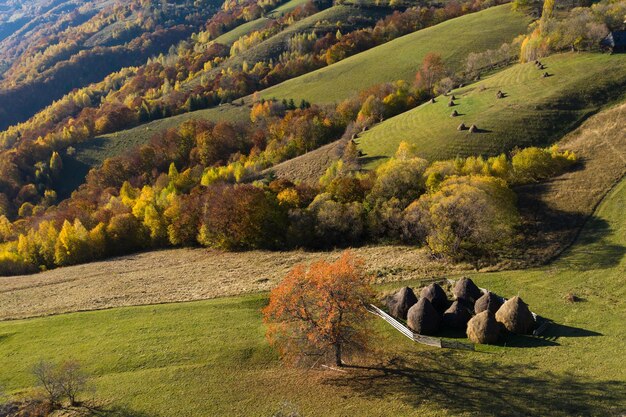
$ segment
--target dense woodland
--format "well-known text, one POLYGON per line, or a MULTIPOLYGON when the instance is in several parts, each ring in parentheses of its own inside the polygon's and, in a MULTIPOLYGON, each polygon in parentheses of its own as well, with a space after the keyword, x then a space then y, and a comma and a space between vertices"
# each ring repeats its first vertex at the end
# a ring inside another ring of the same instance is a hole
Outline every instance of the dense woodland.
MULTIPOLYGON (((252 96, 249 121, 240 123, 191 121, 154 137, 150 143, 108 160, 90 172, 84 185, 66 201, 58 201, 56 193, 65 159, 70 158, 74 146, 92 137, 155 119, 235 100, 271 85, 337 61, 407 33, 492 5, 479 2, 450 2, 442 6, 401 7, 370 26, 362 27, 366 20, 353 22, 352 31, 328 30, 294 33, 278 57, 251 63, 240 57, 284 28, 332 5, 310 2, 269 21, 265 27, 239 39, 229 47, 212 41, 230 29, 261 16, 279 3, 229 2, 204 24, 204 29, 142 66, 125 68, 98 83, 72 92, 27 121, 0 132, 0 238, 3 242, 0 263, 1 274, 16 274, 73 264, 148 248, 200 245, 230 250, 254 249, 325 248, 388 241, 428 246, 435 255, 474 262, 477 267, 509 255, 520 232, 513 186, 546 179, 563 172, 576 162, 576 155, 555 149, 528 148, 493 157, 474 157, 444 161, 427 161, 419 157, 419 150, 402 143, 395 156, 370 172, 360 169, 360 156, 352 138, 371 125, 408 110, 498 65, 505 65, 513 59, 532 60, 563 49, 593 49, 600 35, 617 26, 626 9, 626 1, 604 1, 588 7, 554 11, 554 3, 545 2, 540 21, 531 27, 528 35, 497 50, 469 56, 465 70, 455 73, 446 68, 438 54, 428 54, 413 79, 374 86, 334 106, 320 106, 305 102, 262 100, 252 96), (345 144, 343 156, 314 184, 295 183, 272 177, 270 167, 341 138, 345 144)), ((531 6, 516 2, 519 9, 531 6)))

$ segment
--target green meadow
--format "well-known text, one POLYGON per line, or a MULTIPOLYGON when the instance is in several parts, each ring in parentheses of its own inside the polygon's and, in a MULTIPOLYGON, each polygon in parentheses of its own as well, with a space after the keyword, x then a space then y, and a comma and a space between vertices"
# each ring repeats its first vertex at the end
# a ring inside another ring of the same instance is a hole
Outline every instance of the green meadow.
POLYGON ((0 323, 0 383, 8 393, 23 393, 35 384, 29 370, 39 359, 58 360, 77 358, 92 376, 97 398, 105 402, 109 415, 126 416, 271 415, 279 411, 296 411, 304 415, 340 416, 345 414, 438 416, 535 415, 553 416, 590 415, 604 416, 619 415, 626 409, 626 369, 623 364, 624 341, 626 337, 626 260, 626 224, 623 208, 626 203, 626 182, 622 181, 607 197, 584 228, 577 242, 556 262, 536 270, 475 274, 475 282, 504 296, 520 295, 537 313, 556 322, 540 337, 507 337, 500 346, 479 346, 476 352, 434 349, 413 343, 379 320, 372 323, 372 351, 342 372, 285 368, 265 340, 260 310, 266 303, 266 294, 185 303, 135 307, 70 314, 0 323), (573 303, 564 298, 570 291, 581 300, 573 303))

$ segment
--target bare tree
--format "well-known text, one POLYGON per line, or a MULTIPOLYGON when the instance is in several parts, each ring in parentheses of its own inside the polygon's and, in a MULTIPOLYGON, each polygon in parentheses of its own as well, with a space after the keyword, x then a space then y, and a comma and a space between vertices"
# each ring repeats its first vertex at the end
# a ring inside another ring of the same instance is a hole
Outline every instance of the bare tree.
POLYGON ((86 373, 82 370, 79 362, 72 360, 67 360, 58 364, 52 362, 41 360, 33 369, 33 373, 46 395, 47 399, 53 407, 60 407, 63 400, 68 399, 70 407, 78 405, 77 397, 86 387, 88 380, 86 373))

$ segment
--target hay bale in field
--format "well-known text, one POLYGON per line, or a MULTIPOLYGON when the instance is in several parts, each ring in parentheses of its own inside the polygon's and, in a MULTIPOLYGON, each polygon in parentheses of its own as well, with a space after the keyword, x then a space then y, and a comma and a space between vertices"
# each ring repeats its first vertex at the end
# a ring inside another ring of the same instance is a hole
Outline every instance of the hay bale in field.
POLYGON ((457 300, 461 300, 469 305, 473 305, 476 300, 482 296, 482 292, 475 284, 470 278, 463 277, 457 281, 453 289, 453 294, 457 300))
POLYGON ((509 331, 516 334, 527 334, 531 332, 535 324, 534 319, 528 307, 519 296, 515 296, 504 303, 498 310, 495 316, 497 321, 500 323, 509 331))
POLYGON ((448 107, 452 107, 456 105, 455 104, 454 101, 450 100, 448 103, 448 107))
POLYGON ((484 311, 489 311, 495 314, 502 305, 502 299, 489 291, 477 299, 474 305, 474 309, 475 315, 484 311))
POLYGON ((461 123, 457 128, 458 131, 462 131, 467 129, 466 125, 463 123, 461 123))
POLYGON ((459 114, 455 109, 450 115, 450 117, 457 117, 459 114))
POLYGON ((469 129, 469 133, 478 133, 478 129, 476 125, 472 124, 469 129))
POLYGON ((467 335, 470 340, 475 343, 486 344, 493 344, 497 342, 500 334, 500 326, 495 317, 494 314, 486 310, 471 318, 467 324, 467 335))
POLYGON ((450 99, 451 101, 456 100, 458 99, 454 96, 456 95, 452 95, 450 99))
POLYGON ((412 289, 408 287, 404 287, 394 294, 387 302, 387 306, 390 314, 395 317, 401 319, 406 320, 408 311, 413 305, 417 303, 417 298, 412 289))
POLYGON ((422 289, 420 295, 420 299, 424 298, 429 300, 432 305, 437 311, 442 312, 446 310, 448 306, 448 301, 447 296, 445 292, 440 285, 436 283, 432 283, 422 289))
POLYGON ((541 63, 538 67, 539 70, 544 70, 545 68, 546 67, 542 64, 541 63))
POLYGON ((436 98, 431 98, 429 101, 429 103, 434 104, 436 102, 435 99, 436 98))
POLYGON ((500 90, 499 89, 496 95, 496 98, 499 99, 505 98, 504 97, 504 93, 500 90))
POLYGON ((464 329, 468 322, 471 318, 471 312, 463 303, 458 301, 454 301, 452 305, 444 312, 443 317, 443 325, 450 328, 460 329, 464 329))
POLYGON ((546 78, 550 76, 549 75, 548 72, 544 72, 542 75, 542 78, 546 78))
POLYGON ((409 309, 407 316, 407 323, 409 328, 418 334, 429 335, 433 335, 438 331, 440 323, 440 315, 427 298, 421 298, 418 302, 409 309))

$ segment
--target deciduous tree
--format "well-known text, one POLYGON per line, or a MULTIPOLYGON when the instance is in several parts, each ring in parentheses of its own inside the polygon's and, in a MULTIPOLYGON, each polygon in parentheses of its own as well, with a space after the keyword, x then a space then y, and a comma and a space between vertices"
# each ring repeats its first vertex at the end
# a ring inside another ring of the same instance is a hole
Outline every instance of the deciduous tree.
POLYGON ((366 306, 374 295, 370 285, 370 280, 365 271, 363 261, 348 252, 344 252, 336 262, 319 261, 311 265, 308 269, 303 265, 296 265, 278 286, 271 292, 269 305, 263 310, 264 320, 267 326, 267 336, 271 344, 277 347, 284 359, 295 362, 321 357, 333 359, 335 365, 342 366, 344 353, 362 350, 366 346, 367 338, 366 324, 368 317, 366 306))

